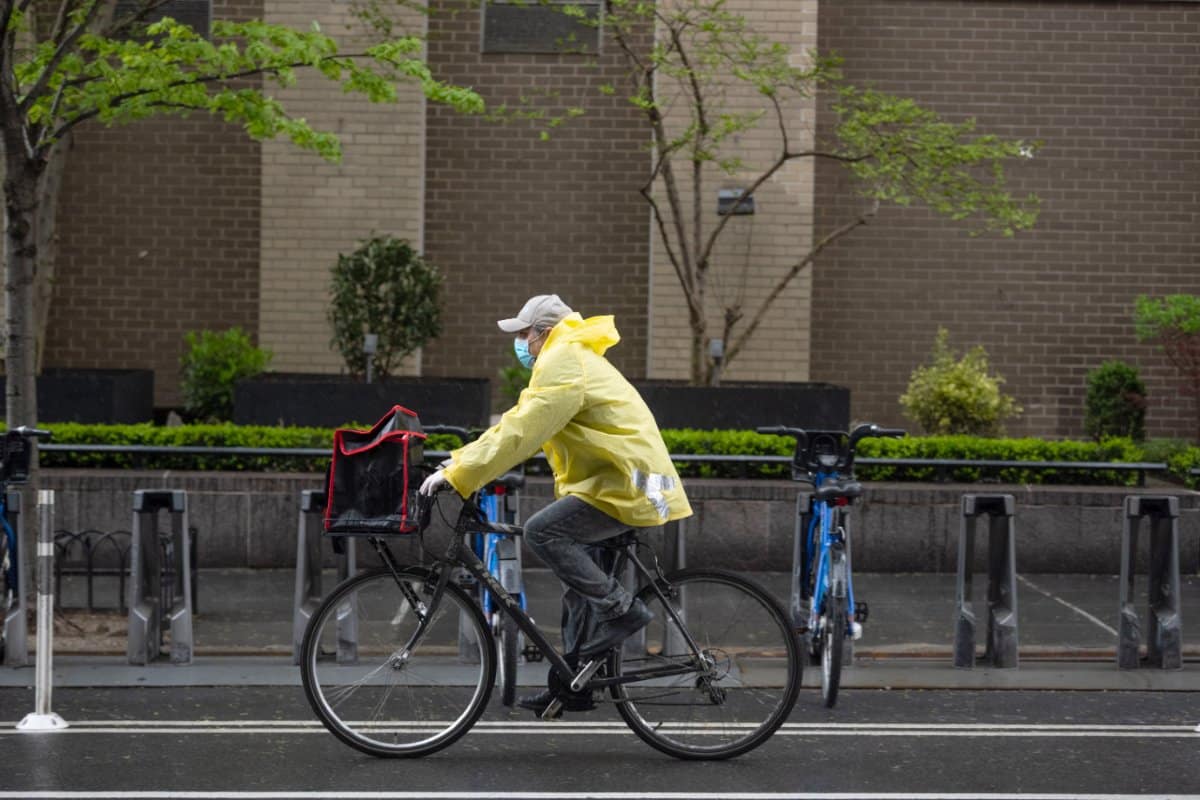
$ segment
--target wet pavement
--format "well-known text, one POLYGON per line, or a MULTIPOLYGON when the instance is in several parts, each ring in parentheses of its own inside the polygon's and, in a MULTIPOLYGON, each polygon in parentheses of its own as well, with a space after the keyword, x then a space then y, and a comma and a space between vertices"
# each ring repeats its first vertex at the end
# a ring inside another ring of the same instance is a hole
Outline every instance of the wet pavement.
MULTIPOLYGON (((955 669, 952 664, 955 575, 922 573, 855 575, 856 597, 869 603, 870 615, 844 683, 849 687, 968 688, 1039 688, 1133 690, 1200 690, 1200 627, 1188 628, 1188 619, 1200 620, 1200 576, 1183 579, 1182 596, 1185 669, 1172 671, 1149 668, 1118 670, 1115 663, 1118 576, 1105 575, 1022 575, 1018 582, 1020 665, 1017 669, 991 669, 982 663, 974 669, 955 669)), ((164 658, 144 666, 129 665, 125 657, 125 618, 116 611, 116 579, 98 577, 93 588, 96 613, 86 613, 86 587, 82 578, 65 577, 62 593, 65 607, 56 624, 55 679, 56 686, 187 685, 297 685, 298 671, 292 664, 294 573, 290 570, 207 569, 198 571, 198 610, 194 618, 195 656, 191 665, 173 665, 164 658)), ((525 578, 532 617, 557 641, 560 585, 546 569, 526 569, 525 578)), ((786 601, 791 576, 784 573, 751 573, 751 577, 786 601)), ((33 668, 0 668, 0 686, 32 686, 33 668)), ((543 685, 546 669, 539 663, 521 666, 518 682, 525 686, 543 685)), ((981 618, 977 652, 983 653, 985 581, 976 576, 976 613, 981 618)), ((333 571, 322 577, 327 591, 335 584, 333 571)), ((806 685, 815 682, 815 670, 807 671, 806 685)), ((1145 592, 1143 576, 1136 590, 1145 592)))

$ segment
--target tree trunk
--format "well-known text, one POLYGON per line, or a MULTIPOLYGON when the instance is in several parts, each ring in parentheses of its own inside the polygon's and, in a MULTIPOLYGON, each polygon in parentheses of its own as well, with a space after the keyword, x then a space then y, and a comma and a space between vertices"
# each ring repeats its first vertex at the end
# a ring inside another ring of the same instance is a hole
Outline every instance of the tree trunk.
POLYGON ((35 374, 40 374, 43 370, 50 307, 56 270, 57 248, 57 232, 56 225, 59 193, 72 139, 69 132, 51 148, 37 189, 37 211, 35 217, 35 230, 37 253, 37 260, 34 278, 34 331, 37 347, 34 365, 35 374))
POLYGON ((37 422, 36 371, 36 337, 34 313, 34 284, 37 262, 37 246, 35 224, 40 166, 21 157, 21 144, 14 146, 10 138, 6 147, 6 174, 4 180, 5 224, 5 248, 6 331, 5 344, 6 398, 6 422, 9 428, 25 425, 34 426, 37 422))

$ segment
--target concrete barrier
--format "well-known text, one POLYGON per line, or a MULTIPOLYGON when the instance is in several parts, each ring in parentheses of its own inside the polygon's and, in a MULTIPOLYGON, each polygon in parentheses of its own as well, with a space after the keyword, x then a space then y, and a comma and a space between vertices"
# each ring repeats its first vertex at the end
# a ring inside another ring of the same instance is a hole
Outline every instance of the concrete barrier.
MULTIPOLYGON (((998 484, 936 484, 866 483, 863 499, 855 506, 854 549, 856 572, 955 572, 963 493, 1002 493, 1014 495, 1018 511, 1017 542, 1021 573, 1049 572, 1119 574, 1124 497, 1141 493, 1179 497, 1180 569, 1184 574, 1200 574, 1200 493, 1166 485, 1141 490, 1122 487, 1017 486, 998 484)), ((322 488, 320 473, 235 473, 45 469, 43 486, 57 491, 56 521, 60 528, 110 530, 128 527, 129 501, 134 490, 157 487, 183 489, 188 493, 190 524, 198 530, 198 562, 201 567, 294 568, 298 501, 301 490, 322 488)), ((713 565, 746 570, 791 570, 797 484, 786 481, 689 480, 685 482, 696 516, 689 521, 687 549, 689 566, 713 565)), ((531 477, 522 493, 520 515, 524 520, 552 499, 550 479, 531 477)), ((419 550, 415 541, 397 546, 397 557, 418 559, 419 550)), ((984 571, 984 553, 979 551, 974 569, 984 571)))

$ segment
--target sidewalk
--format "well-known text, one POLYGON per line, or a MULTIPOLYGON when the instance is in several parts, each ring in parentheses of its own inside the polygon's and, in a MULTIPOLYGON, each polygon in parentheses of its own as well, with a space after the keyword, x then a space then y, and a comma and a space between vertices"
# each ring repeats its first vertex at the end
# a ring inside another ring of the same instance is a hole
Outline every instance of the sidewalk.
MULTIPOLYGON (((952 664, 955 575, 954 574, 860 574, 855 577, 856 598, 869 604, 870 617, 855 648, 855 662, 843 681, 849 687, 930 688, 1200 690, 1200 627, 1188 629, 1188 619, 1200 620, 1200 576, 1185 576, 1182 587, 1185 667, 1180 672, 1146 668, 1122 671, 1115 664, 1118 577, 1106 575, 1032 575, 1019 578, 1018 601, 1021 666, 1015 669, 955 669, 952 664)), ((299 671, 291 664, 294 574, 291 570, 205 569, 198 576, 198 610, 194 618, 195 659, 191 665, 172 665, 165 659, 144 667, 129 665, 125 658, 125 619, 114 610, 83 611, 87 597, 83 578, 65 578, 62 595, 68 610, 58 615, 55 628, 55 686, 293 685, 299 683, 299 671)), ((545 569, 527 569, 526 578, 532 616, 553 637, 557 635, 559 586, 554 576, 545 569)), ((117 587, 114 578, 97 578, 94 589, 96 606, 115 610, 117 587)), ((785 573, 751 574, 786 604, 791 576, 785 573)), ((0 686, 32 686, 33 668, 0 668, 0 686)), ((976 575, 976 612, 980 617, 979 648, 986 628, 983 595, 986 579, 976 575)), ((534 664, 522 669, 522 684, 542 685, 545 665, 534 664)), ((816 670, 805 671, 805 685, 816 684, 816 670)), ((336 579, 330 570, 324 577, 326 592, 336 579)), ((1140 575, 1136 592, 1144 597, 1145 579, 1140 575)), ((753 666, 769 671, 770 663, 753 666)))

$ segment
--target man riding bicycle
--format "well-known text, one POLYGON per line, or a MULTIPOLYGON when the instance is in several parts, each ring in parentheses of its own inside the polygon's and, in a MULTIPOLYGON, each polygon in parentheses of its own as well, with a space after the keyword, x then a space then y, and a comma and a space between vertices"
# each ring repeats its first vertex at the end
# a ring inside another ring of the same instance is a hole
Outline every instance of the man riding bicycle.
MULTIPOLYGON (((520 361, 532 369, 531 381, 513 408, 482 436, 451 454, 451 461, 424 481, 420 493, 431 495, 447 482, 464 498, 543 448, 555 478, 555 501, 529 518, 524 527, 528 544, 564 584, 563 651, 570 665, 602 655, 648 624, 653 614, 593 560, 588 545, 615 537, 633 528, 649 528, 692 515, 691 509, 654 418, 639 394, 603 354, 620 340, 611 315, 583 318, 555 295, 532 296, 514 318, 497 321, 501 330, 515 335, 514 349, 520 361)), ((541 714, 554 698, 549 689, 519 701, 519 705, 541 714)), ((592 707, 590 694, 568 699, 567 710, 586 710, 592 707)))

